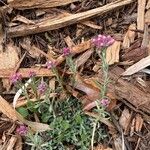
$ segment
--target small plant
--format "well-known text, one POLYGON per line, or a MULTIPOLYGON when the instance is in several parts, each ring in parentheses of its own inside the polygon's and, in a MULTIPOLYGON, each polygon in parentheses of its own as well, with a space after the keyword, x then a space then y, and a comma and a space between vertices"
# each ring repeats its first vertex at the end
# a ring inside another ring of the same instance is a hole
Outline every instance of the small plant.
POLYGON ((109 66, 106 61, 106 51, 107 47, 113 44, 114 43, 114 39, 110 36, 98 35, 98 36, 92 39, 92 43, 95 45, 97 54, 98 54, 101 59, 102 63, 103 80, 103 84, 101 84, 103 85, 97 84, 100 85, 100 91, 101 89, 100 97, 100 101, 98 100, 96 101, 97 111, 99 113, 99 117, 97 118, 95 124, 94 122, 93 131, 91 142, 91 146, 92 150, 93 150, 93 144, 96 128, 97 124, 101 117, 107 117, 105 116, 109 114, 105 111, 106 106, 107 107, 109 103, 109 101, 106 95, 107 91, 107 87, 109 82, 109 78, 108 73, 109 66))
POLYGON ((75 79, 77 71, 77 68, 73 60, 71 52, 69 48, 64 48, 63 51, 63 55, 66 59, 66 63, 69 67, 70 70, 73 75, 71 78, 72 85, 76 84, 75 83, 75 79))
MULTIPOLYGON (((73 146, 73 149, 78 150, 89 150, 90 146, 90 142, 89 142, 92 136, 92 132, 93 124, 95 121, 93 118, 86 115, 84 113, 82 110, 82 106, 80 102, 79 103, 77 99, 70 98, 67 100, 53 103, 52 107, 49 106, 49 104, 44 103, 39 106, 38 110, 40 114, 42 122, 46 122, 50 125, 53 130, 45 132, 44 136, 37 133, 34 138, 28 138, 28 140, 27 144, 30 143, 30 145, 39 146, 38 145, 34 143, 43 143, 40 145, 43 145, 43 149, 52 150, 69 150, 69 146, 73 146), (38 142, 34 142, 38 140, 40 141, 38 142)), ((94 143, 97 143, 101 140, 106 137, 106 134, 105 134, 101 125, 98 121, 96 128, 97 131, 94 138, 94 143)))
MULTIPOLYGON (((106 61, 106 48, 115 41, 109 36, 104 36, 100 35, 93 39, 92 42, 96 46, 96 50, 102 61, 103 83, 100 87, 101 91, 100 95, 100 99, 95 102, 97 109, 93 109, 96 113, 100 114, 98 118, 94 119, 91 117, 86 115, 83 110, 80 102, 72 97, 70 97, 66 100, 60 101, 54 98, 50 99, 49 95, 51 91, 44 79, 37 79, 35 71, 29 73, 30 78, 28 83, 22 84, 21 79, 22 81, 22 76, 18 73, 12 76, 11 81, 15 86, 20 88, 19 94, 23 94, 28 101, 26 107, 21 107, 16 110, 20 113, 25 117, 32 117, 33 113, 37 114, 41 122, 48 124, 54 130, 48 131, 41 133, 34 133, 31 131, 27 131, 27 127, 23 125, 17 128, 17 133, 23 136, 26 136, 26 143, 31 146, 31 150, 68 150, 72 147, 75 150, 90 150, 90 145, 93 150, 93 146, 101 141, 106 135, 103 130, 100 120, 109 116, 105 109, 109 104, 109 101, 106 95, 108 83, 109 83, 108 70, 109 67, 106 61), (34 103, 30 101, 31 96, 34 96, 35 100, 39 100, 43 95, 44 99, 43 103, 39 101, 34 103), (91 145, 90 144, 90 139, 91 141, 91 145)), ((69 67, 72 74, 70 77, 73 86, 75 83, 75 78, 77 73, 77 69, 72 58, 72 55, 69 48, 63 48, 63 55, 66 59, 66 63, 69 67)), ((47 68, 51 70, 54 74, 59 85, 60 92, 65 92, 65 90, 62 77, 59 73, 56 67, 56 62, 50 61, 46 63, 47 68)))
POLYGON ((47 68, 52 70, 52 71, 54 74, 57 80, 57 81, 59 84, 62 90, 64 89, 63 84, 63 80, 61 76, 60 76, 58 71, 56 67, 56 63, 58 62, 54 62, 50 61, 46 63, 47 68))

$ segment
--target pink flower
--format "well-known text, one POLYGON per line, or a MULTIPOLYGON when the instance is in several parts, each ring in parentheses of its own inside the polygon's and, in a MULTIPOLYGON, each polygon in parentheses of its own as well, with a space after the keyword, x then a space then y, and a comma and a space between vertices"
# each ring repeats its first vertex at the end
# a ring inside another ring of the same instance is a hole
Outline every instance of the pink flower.
POLYGON ((107 99, 102 99, 101 101, 101 105, 105 107, 107 107, 109 105, 110 101, 107 99))
POLYGON ((24 136, 27 134, 27 130, 28 131, 26 126, 24 125, 19 125, 21 126, 17 127, 16 131, 19 135, 24 136))
POLYGON ((70 53, 70 49, 68 48, 64 48, 63 51, 63 56, 68 56, 70 53))
POLYGON ((50 69, 56 66, 55 62, 49 61, 46 63, 47 68, 50 69))
POLYGON ((115 40, 109 35, 108 36, 102 35, 98 35, 98 36, 92 39, 92 43, 98 48, 108 47, 109 46, 113 44, 115 40))
POLYGON ((41 95, 42 94, 46 91, 47 87, 47 84, 43 81, 42 80, 38 87, 38 91, 41 95))
POLYGON ((33 77, 36 76, 36 72, 34 71, 30 71, 29 73, 29 77, 33 77))
POLYGON ((10 79, 13 84, 15 84, 19 81, 21 81, 22 77, 22 75, 18 73, 13 74, 10 78, 10 79))

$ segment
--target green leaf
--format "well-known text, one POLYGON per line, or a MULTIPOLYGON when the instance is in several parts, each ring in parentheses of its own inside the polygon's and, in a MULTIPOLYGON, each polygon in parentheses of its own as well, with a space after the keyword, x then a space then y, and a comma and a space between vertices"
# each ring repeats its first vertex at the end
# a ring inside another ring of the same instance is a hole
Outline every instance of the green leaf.
POLYGON ((17 111, 25 118, 29 115, 29 113, 27 109, 23 107, 19 107, 18 109, 17 107, 17 111))

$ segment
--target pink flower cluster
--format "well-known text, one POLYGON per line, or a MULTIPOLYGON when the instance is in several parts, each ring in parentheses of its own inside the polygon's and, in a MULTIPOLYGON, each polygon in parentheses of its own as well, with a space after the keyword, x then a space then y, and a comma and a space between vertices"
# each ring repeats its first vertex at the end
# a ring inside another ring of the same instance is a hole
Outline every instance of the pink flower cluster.
POLYGON ((33 77, 36 76, 36 72, 34 71, 30 71, 29 73, 29 77, 33 77))
POLYGON ((42 80, 38 87, 38 91, 41 95, 42 94, 46 91, 47 87, 47 84, 43 81, 42 80))
POLYGON ((18 73, 13 74, 10 78, 10 81, 14 84, 15 84, 19 81, 21 81, 22 77, 22 75, 18 73))
POLYGON ((98 48, 102 48, 107 47, 113 44, 115 40, 109 35, 108 36, 102 35, 98 35, 98 36, 92 39, 92 43, 98 48))
POLYGON ((28 131, 26 126, 24 125, 19 125, 21 126, 17 127, 16 131, 19 135, 24 136, 26 135, 28 131))
POLYGON ((56 62, 50 61, 49 60, 46 64, 46 67, 49 69, 51 69, 56 66, 56 62))
POLYGON ((102 99, 101 101, 101 105, 105 107, 109 107, 108 106, 110 102, 108 99, 102 99))
POLYGON ((63 56, 67 56, 71 54, 69 53, 71 53, 69 48, 63 48, 63 56))

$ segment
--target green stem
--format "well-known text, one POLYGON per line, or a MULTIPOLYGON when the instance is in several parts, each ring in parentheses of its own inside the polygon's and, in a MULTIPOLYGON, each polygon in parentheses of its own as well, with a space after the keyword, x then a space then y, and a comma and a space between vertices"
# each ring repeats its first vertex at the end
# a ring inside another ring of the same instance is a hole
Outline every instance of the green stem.
POLYGON ((61 76, 60 78, 57 68, 56 70, 56 68, 52 68, 52 70, 55 75, 58 82, 62 89, 64 89, 62 82, 61 76))

